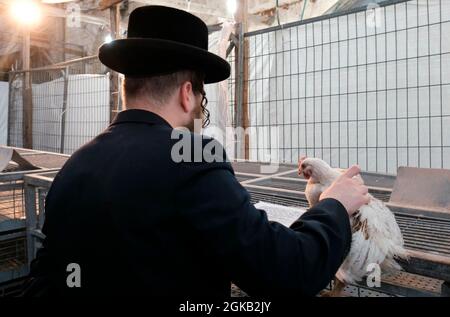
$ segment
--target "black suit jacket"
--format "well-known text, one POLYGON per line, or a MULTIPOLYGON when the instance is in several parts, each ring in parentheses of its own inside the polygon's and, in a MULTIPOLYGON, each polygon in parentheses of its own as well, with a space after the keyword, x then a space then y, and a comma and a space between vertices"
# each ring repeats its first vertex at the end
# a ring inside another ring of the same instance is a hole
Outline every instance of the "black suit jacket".
MULTIPOLYGON (((204 148, 216 141, 188 132, 172 140, 173 129, 165 120, 153 113, 141 110, 127 110, 118 114, 116 120, 101 134, 74 153, 56 177, 46 199, 46 217, 43 230, 46 239, 34 262, 24 295, 188 295, 229 296, 231 280, 251 295, 289 294, 314 295, 326 286, 342 262, 350 246, 351 234, 349 221, 345 208, 336 200, 328 199, 318 203, 289 228, 268 220, 265 212, 257 209, 251 204, 249 194, 237 181, 230 162, 207 162, 203 159, 196 162, 176 162, 170 157, 174 146, 184 137, 204 148), (66 270, 69 263, 78 263, 81 268, 81 288, 67 288, 66 279, 69 274, 66 270)), ((223 149, 219 147, 215 154, 223 157, 223 149)), ((195 156, 184 148, 181 154, 195 156)))

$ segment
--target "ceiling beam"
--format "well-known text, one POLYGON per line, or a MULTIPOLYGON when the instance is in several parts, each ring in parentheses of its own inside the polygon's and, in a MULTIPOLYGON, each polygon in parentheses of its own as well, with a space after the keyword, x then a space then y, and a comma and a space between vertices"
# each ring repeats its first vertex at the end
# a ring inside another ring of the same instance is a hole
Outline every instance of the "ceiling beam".
MULTIPOLYGON (((108 19, 81 13, 80 16, 80 20, 85 23, 91 24, 102 25, 109 25, 109 21, 108 19)), ((67 17, 67 12, 63 9, 58 8, 51 6, 44 6, 44 13, 48 16, 59 17, 63 18, 67 17)))
MULTIPOLYGON (((276 8, 276 3, 275 1, 263 2, 258 2, 258 4, 254 4, 254 0, 253 2, 254 5, 250 6, 249 7, 249 14, 260 14, 270 10, 272 10, 276 8)), ((279 7, 282 8, 286 8, 290 6, 305 1, 303 0, 279 0, 279 7)))
MULTIPOLYGON (((233 16, 227 12, 226 8, 223 4, 227 3, 224 1, 217 1, 217 4, 222 4, 222 5, 214 8, 199 4, 194 2, 194 0, 191 0, 189 11, 191 13, 209 16, 231 20, 233 19, 233 16)), ((183 0, 157 0, 159 1, 151 0, 130 0, 130 2, 138 3, 146 5, 163 5, 180 9, 187 11, 188 7, 187 1, 183 0)))
MULTIPOLYGON (((67 12, 63 9, 50 5, 47 5, 42 3, 41 6, 43 9, 43 14, 46 16, 66 18, 67 16, 67 12)), ((81 13, 80 16, 81 21, 85 23, 100 25, 109 25, 109 21, 107 19, 95 16, 85 14, 81 13)), ((0 8, 6 8, 11 2, 11 0, 0 0, 0 8)))
POLYGON ((112 7, 118 4, 124 1, 122 0, 101 0, 99 4, 99 8, 100 10, 104 10, 112 7))

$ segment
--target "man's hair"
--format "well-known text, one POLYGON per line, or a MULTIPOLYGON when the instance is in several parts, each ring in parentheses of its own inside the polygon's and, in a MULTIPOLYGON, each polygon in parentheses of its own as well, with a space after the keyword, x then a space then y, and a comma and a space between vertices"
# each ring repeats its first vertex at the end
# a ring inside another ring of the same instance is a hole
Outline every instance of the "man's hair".
POLYGON ((137 78, 125 76, 123 83, 123 98, 124 104, 128 107, 127 102, 131 102, 133 99, 140 98, 145 98, 157 106, 164 105, 170 97, 184 82, 189 81, 192 83, 193 91, 196 95, 203 92, 203 84, 204 76, 201 72, 189 70, 184 70, 172 73, 148 77, 137 78))

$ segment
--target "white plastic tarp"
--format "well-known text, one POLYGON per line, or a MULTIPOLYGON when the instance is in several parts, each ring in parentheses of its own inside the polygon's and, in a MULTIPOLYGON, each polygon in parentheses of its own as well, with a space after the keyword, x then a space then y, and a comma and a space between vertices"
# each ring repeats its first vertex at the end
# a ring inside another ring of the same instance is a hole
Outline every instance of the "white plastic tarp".
POLYGON ((417 0, 286 28, 248 37, 250 48, 249 71, 249 101, 250 121, 253 128, 250 138, 250 160, 297 162, 298 156, 304 154, 323 158, 334 166, 345 167, 355 163, 360 164, 363 170, 395 174, 398 166, 409 166, 450 168, 450 1, 429 0, 417 0))
POLYGON ((8 100, 9 86, 8 82, 6 82, 0 81, 0 145, 6 145, 7 143, 7 134, 8 114, 8 100))
MULTIPOLYGON (((85 74, 81 75, 68 75, 67 98, 65 117, 64 140, 64 153, 70 154, 105 129, 109 123, 109 77, 106 75, 85 74)), ((64 91, 64 77, 55 80, 39 84, 32 84, 33 104, 33 149, 59 152, 61 144, 64 91)), ((15 132, 12 145, 22 147, 21 129, 22 115, 22 100, 19 93, 14 104, 14 114, 10 129, 15 132)), ((15 82, 16 90, 20 90, 20 82, 15 82)))

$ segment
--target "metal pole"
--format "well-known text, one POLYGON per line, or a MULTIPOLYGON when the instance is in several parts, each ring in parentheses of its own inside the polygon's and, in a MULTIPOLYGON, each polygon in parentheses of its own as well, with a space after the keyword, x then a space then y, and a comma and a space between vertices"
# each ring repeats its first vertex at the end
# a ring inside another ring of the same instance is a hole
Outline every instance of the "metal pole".
MULTIPOLYGON (((237 27, 238 31, 238 44, 236 48, 238 54, 237 58, 238 64, 237 62, 236 89, 236 101, 235 122, 236 128, 243 128, 243 100, 244 72, 244 35, 243 24, 239 23, 237 27)), ((243 158, 244 148, 243 150, 243 145, 245 145, 245 136, 237 134, 238 139, 236 143, 236 149, 235 153, 237 158, 243 158)))
POLYGON ((30 265, 35 256, 35 239, 32 232, 36 229, 37 222, 36 215, 37 217, 36 204, 36 192, 35 188, 25 183, 24 187, 25 203, 26 224, 27 232, 27 256, 28 264, 30 265))
POLYGON ((10 146, 11 144, 11 120, 13 104, 13 86, 12 84, 14 80, 15 74, 10 72, 8 74, 8 91, 9 89, 8 96, 8 107, 7 112, 8 110, 7 119, 7 145, 10 146))
POLYGON ((68 87, 69 81, 68 83, 69 75, 69 69, 67 66, 64 72, 64 83, 63 100, 61 118, 61 123, 60 138, 61 136, 60 143, 60 153, 64 153, 65 147, 65 133, 66 117, 67 105, 68 91, 68 87))

